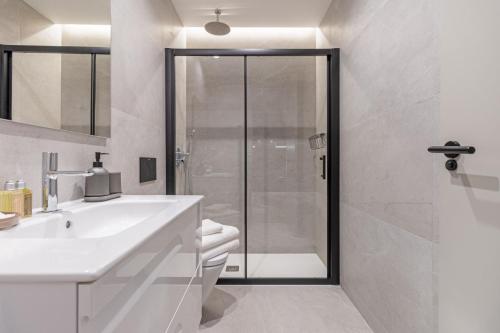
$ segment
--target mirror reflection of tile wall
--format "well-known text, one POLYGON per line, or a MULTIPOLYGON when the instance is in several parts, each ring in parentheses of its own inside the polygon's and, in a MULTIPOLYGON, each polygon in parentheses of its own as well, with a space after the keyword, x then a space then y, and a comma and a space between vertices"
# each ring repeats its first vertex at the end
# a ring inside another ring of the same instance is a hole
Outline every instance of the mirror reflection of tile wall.
MULTIPOLYGON (((91 54, 60 54, 24 53, 14 52, 12 58, 12 120, 33 125, 90 134, 91 86, 91 54)), ((31 0, 5 0, 0 3, 0 44, 12 45, 59 46, 110 47, 110 37, 111 31, 109 1, 102 1, 101 17, 80 15, 75 15, 76 8, 68 3, 68 8, 59 8, 56 14, 48 5, 50 1, 39 1, 33 3, 36 9, 30 6, 31 0)), ((110 55, 98 55, 96 62, 96 107, 95 134, 99 136, 110 137, 110 55)))

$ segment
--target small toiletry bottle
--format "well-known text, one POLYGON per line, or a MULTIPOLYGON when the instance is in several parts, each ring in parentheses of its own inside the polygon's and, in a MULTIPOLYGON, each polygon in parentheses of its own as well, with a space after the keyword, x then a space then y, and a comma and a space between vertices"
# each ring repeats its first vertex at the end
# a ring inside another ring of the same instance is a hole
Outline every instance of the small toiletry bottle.
POLYGON ((17 182, 16 180, 16 190, 22 191, 24 202, 24 217, 28 217, 32 216, 32 191, 26 187, 26 183, 22 180, 18 180, 17 182))
POLYGON ((10 180, 5 183, 4 190, 2 193, 2 204, 0 208, 0 211, 16 213, 22 217, 24 214, 24 196, 22 191, 16 189, 16 185, 14 181, 10 180))
POLYGON ((12 191, 2 190, 0 192, 0 212, 12 212, 12 191))

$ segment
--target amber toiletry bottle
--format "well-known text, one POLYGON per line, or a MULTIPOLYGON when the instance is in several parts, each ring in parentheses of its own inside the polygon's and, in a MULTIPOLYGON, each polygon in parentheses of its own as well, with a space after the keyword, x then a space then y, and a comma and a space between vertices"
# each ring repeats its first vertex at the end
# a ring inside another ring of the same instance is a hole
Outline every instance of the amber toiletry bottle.
POLYGON ((20 217, 24 216, 24 196, 22 191, 16 189, 16 183, 10 180, 5 183, 4 190, 0 192, 0 211, 12 213, 17 213, 20 217))
POLYGON ((24 205, 24 211, 23 213, 24 217, 28 217, 32 216, 32 192, 30 189, 26 187, 26 184, 24 180, 20 180, 16 181, 16 190, 21 191, 23 195, 24 205))

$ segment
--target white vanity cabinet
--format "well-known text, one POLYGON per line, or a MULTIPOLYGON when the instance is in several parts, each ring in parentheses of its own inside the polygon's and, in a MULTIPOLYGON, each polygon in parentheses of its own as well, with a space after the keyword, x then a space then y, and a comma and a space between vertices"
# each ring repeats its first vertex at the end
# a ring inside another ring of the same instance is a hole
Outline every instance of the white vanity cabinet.
MULTIPOLYGON (((144 332, 165 332, 176 315, 177 309, 181 307, 187 292, 201 293, 201 284, 199 262, 199 253, 197 249, 196 231, 199 212, 194 206, 182 214, 135 251, 123 261, 95 282, 78 284, 78 333, 115 332, 131 333, 144 332)), ((190 320, 198 324, 201 317, 201 304, 193 305, 190 320)), ((184 327, 189 323, 181 323, 184 327)))
MULTIPOLYGON (((141 242, 95 281, 82 282, 0 283, 0 333, 13 333, 49 332, 54 333, 98 333, 105 332, 128 333, 196 333, 201 317, 201 258, 200 254, 201 236, 197 231, 201 223, 200 201, 178 214, 149 237, 141 242)), ((97 242, 93 253, 98 255, 101 244, 97 242)))

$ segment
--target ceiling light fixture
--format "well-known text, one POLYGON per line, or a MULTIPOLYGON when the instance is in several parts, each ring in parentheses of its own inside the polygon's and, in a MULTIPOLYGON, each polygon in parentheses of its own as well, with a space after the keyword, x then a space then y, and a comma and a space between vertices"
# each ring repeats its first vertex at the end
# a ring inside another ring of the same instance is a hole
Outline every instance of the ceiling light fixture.
POLYGON ((229 33, 231 29, 226 23, 220 22, 220 15, 222 14, 222 10, 217 8, 216 10, 215 8, 216 21, 212 21, 205 24, 205 29, 208 33, 219 36, 225 35, 229 34, 229 33))

